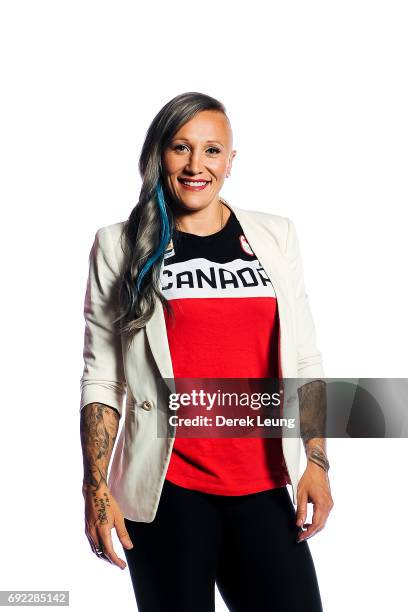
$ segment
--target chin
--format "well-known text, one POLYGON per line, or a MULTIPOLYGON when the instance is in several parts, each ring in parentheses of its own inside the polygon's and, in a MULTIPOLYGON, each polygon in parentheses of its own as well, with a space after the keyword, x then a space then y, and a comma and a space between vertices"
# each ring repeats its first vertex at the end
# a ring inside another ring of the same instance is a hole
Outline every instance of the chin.
POLYGON ((200 208, 202 203, 200 202, 192 202, 188 200, 187 201, 184 199, 179 199, 180 203, 186 208, 191 209, 191 210, 200 208))

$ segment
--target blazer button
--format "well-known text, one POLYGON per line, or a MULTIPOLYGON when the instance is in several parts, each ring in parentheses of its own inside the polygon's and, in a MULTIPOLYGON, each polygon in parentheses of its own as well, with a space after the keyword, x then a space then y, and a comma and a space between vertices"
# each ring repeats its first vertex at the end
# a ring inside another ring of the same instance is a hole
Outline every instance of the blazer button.
POLYGON ((152 406, 152 403, 150 401, 146 400, 142 403, 142 408, 146 410, 151 410, 152 406))

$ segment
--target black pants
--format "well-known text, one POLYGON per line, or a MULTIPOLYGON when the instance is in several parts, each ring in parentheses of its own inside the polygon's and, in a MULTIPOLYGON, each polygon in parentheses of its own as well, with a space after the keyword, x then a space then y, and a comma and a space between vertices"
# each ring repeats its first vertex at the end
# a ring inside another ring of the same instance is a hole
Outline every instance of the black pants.
POLYGON ((296 539, 299 529, 295 523, 295 510, 286 486, 248 495, 236 496, 213 495, 183 488, 165 480, 156 517, 152 523, 135 522, 125 518, 125 523, 134 546, 130 551, 124 548, 139 612, 214 612, 215 582, 230 612, 322 612, 322 607, 315 569, 307 541, 297 543, 296 539))

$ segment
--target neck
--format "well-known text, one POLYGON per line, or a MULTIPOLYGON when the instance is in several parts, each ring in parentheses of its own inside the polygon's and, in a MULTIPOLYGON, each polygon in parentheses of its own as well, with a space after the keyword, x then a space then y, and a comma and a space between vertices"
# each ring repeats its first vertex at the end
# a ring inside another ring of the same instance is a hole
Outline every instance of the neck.
POLYGON ((211 234, 216 232, 223 228, 231 213, 227 205, 220 200, 213 203, 203 209, 186 211, 185 209, 174 214, 176 227, 178 230, 203 236, 211 234))

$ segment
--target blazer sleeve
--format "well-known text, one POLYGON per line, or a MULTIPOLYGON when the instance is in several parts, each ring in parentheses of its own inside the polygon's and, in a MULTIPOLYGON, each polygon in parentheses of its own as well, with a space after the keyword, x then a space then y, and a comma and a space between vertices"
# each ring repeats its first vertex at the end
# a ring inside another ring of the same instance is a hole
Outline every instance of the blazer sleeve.
POLYGON ((112 322, 117 315, 117 303, 119 271, 110 234, 107 228, 102 227, 96 233, 89 257, 89 269, 84 306, 85 328, 83 354, 84 365, 83 372, 80 382, 81 393, 80 410, 89 403, 94 402, 102 403, 114 408, 122 415, 123 399, 126 392, 126 382, 123 363, 121 337, 117 325, 112 322))
POLYGON ((286 254, 292 273, 296 305, 295 306, 295 322, 297 342, 298 366, 298 377, 303 378, 311 378, 315 379, 324 378, 324 373, 321 354, 316 345, 316 332, 314 323, 305 286, 302 260, 297 233, 293 223, 290 219, 287 219, 288 225, 286 248, 286 254))

